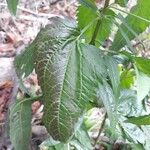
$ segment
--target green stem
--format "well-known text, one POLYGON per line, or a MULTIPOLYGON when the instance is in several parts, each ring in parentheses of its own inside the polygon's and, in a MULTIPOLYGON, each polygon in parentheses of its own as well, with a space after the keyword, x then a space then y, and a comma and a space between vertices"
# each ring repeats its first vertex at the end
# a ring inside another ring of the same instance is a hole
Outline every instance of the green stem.
MULTIPOLYGON (((91 45, 95 45, 95 40, 99 31, 102 21, 101 23, 101 19, 100 18, 97 22, 94 32, 92 36, 92 38, 90 43, 91 45)), ((104 14, 106 9, 109 5, 109 1, 111 0, 105 0, 105 2, 103 10, 101 11, 102 17, 104 14)))
POLYGON ((97 22, 94 32, 92 36, 91 42, 90 43, 91 45, 95 45, 95 40, 97 36, 99 29, 101 25, 101 21, 100 18, 97 22))

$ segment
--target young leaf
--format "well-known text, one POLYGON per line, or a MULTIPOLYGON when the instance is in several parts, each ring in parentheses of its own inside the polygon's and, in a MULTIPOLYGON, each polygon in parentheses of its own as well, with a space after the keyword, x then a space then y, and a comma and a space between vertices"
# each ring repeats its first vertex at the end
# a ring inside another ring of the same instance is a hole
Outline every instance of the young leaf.
POLYGON ((31 103, 30 99, 25 99, 23 100, 18 100, 13 104, 11 105, 10 110, 10 114, 9 118, 10 124, 10 138, 15 150, 25 150, 30 149, 29 146, 30 137, 31 131, 31 103))
POLYGON ((9 11, 14 15, 16 15, 17 7, 19 0, 6 0, 8 7, 9 11))
POLYGON ((125 70, 121 73, 120 80, 120 84, 122 88, 128 89, 133 85, 134 81, 135 74, 133 70, 125 70))
MULTIPOLYGON (((146 28, 147 27, 148 27, 150 23, 133 16, 129 14, 124 20, 132 30, 138 34, 144 32, 146 28)), ((132 8, 130 12, 135 15, 146 19, 149 20, 150 20, 150 13, 149 9, 150 5, 150 1, 137 0, 137 5, 132 8)), ((123 36, 121 32, 120 31, 119 29, 116 35, 113 43, 111 49, 115 51, 119 51, 120 49, 126 45, 126 41, 123 36)), ((125 32, 129 39, 130 40, 134 39, 135 38, 135 34, 132 33, 124 24, 123 22, 120 26, 121 29, 125 32)))
MULTIPOLYGON (((108 37, 110 33, 112 22, 112 21, 114 18, 115 14, 112 10, 108 9, 105 10, 105 15, 104 13, 102 18, 99 18, 98 14, 97 14, 98 12, 96 11, 92 12, 94 11, 90 9, 83 5, 80 5, 78 8, 77 19, 79 28, 82 30, 88 26, 90 24, 91 24, 88 29, 84 32, 84 37, 88 43, 91 42, 92 38, 92 36, 94 33, 98 19, 98 17, 100 21, 100 25, 96 39, 97 45, 100 45, 100 43, 105 41, 108 37)), ((93 5, 95 5, 94 3, 93 1, 93 5)))
POLYGON ((132 123, 138 125, 150 125, 150 115, 144 115, 146 116, 134 117, 129 117, 127 121, 127 122, 132 123))
POLYGON ((47 25, 45 29, 40 32, 38 36, 42 39, 37 43, 37 51, 35 55, 36 65, 35 69, 38 76, 39 83, 43 92, 44 106, 44 113, 43 120, 46 127, 51 136, 56 140, 67 141, 74 132, 76 126, 80 120, 80 118, 89 101, 95 99, 96 95, 96 88, 100 79, 100 75, 104 75, 106 71, 105 69, 102 55, 99 50, 93 46, 82 44, 75 40, 77 35, 76 34, 75 25, 72 21, 68 20, 64 20, 59 18, 53 18, 50 25, 47 25))
MULTIPOLYGON (((90 26, 84 34, 85 38, 88 42, 90 42, 92 34, 93 34, 95 27, 96 21, 97 23, 96 17, 97 19, 97 11, 93 11, 93 9, 89 9, 89 8, 82 4, 83 5, 79 5, 77 11, 77 17, 78 25, 80 29, 83 29, 87 26, 92 22, 93 24, 90 25, 90 26)), ((94 2, 93 3, 92 1, 93 6, 97 7, 96 6, 94 2)))

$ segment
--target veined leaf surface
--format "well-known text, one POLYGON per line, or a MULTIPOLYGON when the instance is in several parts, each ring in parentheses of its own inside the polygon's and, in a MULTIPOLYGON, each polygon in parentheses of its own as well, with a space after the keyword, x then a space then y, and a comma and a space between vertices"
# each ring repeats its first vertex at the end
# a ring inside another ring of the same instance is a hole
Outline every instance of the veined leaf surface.
POLYGON ((9 118, 10 124, 10 138, 15 150, 27 150, 29 149, 29 145, 31 130, 31 100, 29 99, 26 99, 22 100, 18 100, 13 104, 11 105, 10 110, 10 114, 9 118))
POLYGON ((68 20, 64 20, 57 18, 53 18, 51 24, 46 26, 46 28, 41 31, 38 36, 41 40, 37 42, 36 63, 36 71, 38 75, 38 80, 43 92, 44 106, 44 115, 43 117, 44 123, 51 136, 56 140, 67 141, 72 134, 74 133, 75 127, 80 119, 85 108, 89 101, 96 99, 96 89, 98 86, 98 81, 100 80, 100 76, 105 74, 106 70, 104 66, 103 57, 102 53, 98 49, 93 46, 88 45, 79 43, 76 39, 77 34, 77 30, 75 28, 75 24, 68 20))

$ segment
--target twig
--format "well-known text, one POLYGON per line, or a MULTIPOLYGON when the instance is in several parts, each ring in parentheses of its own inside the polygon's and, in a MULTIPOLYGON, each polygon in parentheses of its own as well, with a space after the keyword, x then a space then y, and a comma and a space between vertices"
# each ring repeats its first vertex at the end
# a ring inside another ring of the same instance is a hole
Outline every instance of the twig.
POLYGON ((102 131, 105 124, 105 123, 107 116, 107 112, 105 112, 103 122, 102 120, 101 126, 99 130, 98 136, 96 138, 94 144, 95 147, 98 141, 102 131))

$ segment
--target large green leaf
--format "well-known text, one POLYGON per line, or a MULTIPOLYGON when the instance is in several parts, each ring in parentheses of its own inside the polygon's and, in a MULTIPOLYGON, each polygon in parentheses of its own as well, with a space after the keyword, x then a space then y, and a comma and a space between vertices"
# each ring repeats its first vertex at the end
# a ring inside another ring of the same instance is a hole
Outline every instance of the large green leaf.
MULTIPOLYGON (((134 33, 130 31, 130 28, 135 32, 138 34, 143 32, 146 28, 147 27, 148 27, 150 23, 141 19, 139 19, 140 17, 144 18, 148 20, 150 20, 150 10, 149 12, 150 5, 150 1, 148 1, 138 0, 137 3, 138 4, 131 9, 131 13, 137 16, 139 16, 139 18, 137 17, 132 16, 134 15, 129 15, 124 19, 124 23, 125 21, 128 25, 128 29, 127 26, 123 23, 121 24, 119 28, 123 30, 121 31, 124 31, 129 40, 131 40, 135 38, 136 37, 134 33)), ((118 51, 123 47, 126 45, 126 40, 120 30, 118 30, 111 48, 113 50, 118 51)))
POLYGON ((26 150, 30 149, 29 146, 30 137, 31 131, 31 100, 29 99, 25 99, 23 100, 18 100, 13 104, 11 105, 10 110, 10 114, 9 118, 10 124, 10 138, 13 145, 15 149, 16 150, 26 150))
POLYGON ((6 0, 7 2, 8 8, 10 12, 14 15, 16 15, 17 8, 18 2, 20 0, 6 0))
POLYGON ((130 123, 132 123, 138 125, 150 125, 150 115, 145 115, 147 116, 133 117, 128 118, 127 122, 128 121, 130 123))
POLYGON ((38 36, 41 40, 37 44, 37 50, 35 54, 36 60, 36 72, 38 75, 38 80, 43 92, 44 106, 44 113, 43 120, 46 127, 51 136, 56 140, 67 141, 74 132, 76 126, 79 121, 82 114, 88 102, 96 99, 96 87, 98 87, 98 83, 102 74, 104 75, 106 71, 104 66, 103 57, 101 53, 98 49, 93 46, 82 44, 75 40, 77 33, 75 27, 74 29, 75 24, 71 21, 57 18, 53 18, 50 25, 48 25, 40 32, 38 36))
MULTIPOLYGON (((86 27, 87 29, 88 30, 84 31, 84 38, 85 38, 87 42, 91 42, 92 38, 92 36, 94 33, 98 19, 99 17, 100 23, 100 24, 98 32, 96 39, 97 44, 95 45, 100 45, 100 41, 101 42, 105 41, 108 37, 110 33, 111 29, 112 21, 114 18, 115 14, 112 10, 108 9, 107 9, 103 12, 105 13, 100 15, 102 15, 101 19, 98 15, 98 11, 94 11, 90 9, 84 5, 80 5, 78 8, 77 19, 79 28, 82 30, 84 30, 86 27)), ((94 3, 93 1, 93 5, 95 5, 94 3)))

